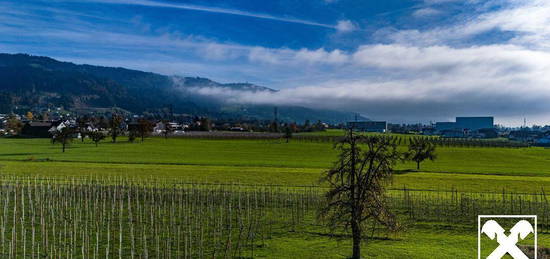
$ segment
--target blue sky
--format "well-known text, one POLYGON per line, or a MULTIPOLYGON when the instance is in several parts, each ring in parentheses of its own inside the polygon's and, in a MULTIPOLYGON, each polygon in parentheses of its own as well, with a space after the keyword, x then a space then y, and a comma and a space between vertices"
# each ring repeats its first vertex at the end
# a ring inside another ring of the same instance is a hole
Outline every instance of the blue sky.
POLYGON ((374 119, 407 122, 451 119, 455 116, 474 115, 495 115, 498 122, 513 125, 521 124, 525 116, 530 123, 550 124, 550 104, 546 104, 550 93, 550 2, 543 0, 395 0, 373 1, 348 0, 226 1, 138 0, 5 0, 0 3, 0 52, 42 55, 72 62, 131 68, 171 75, 207 77, 220 82, 250 82, 281 90, 277 93, 259 93, 253 94, 222 89, 197 89, 203 94, 226 95, 227 101, 269 104, 287 104, 358 112, 374 119))

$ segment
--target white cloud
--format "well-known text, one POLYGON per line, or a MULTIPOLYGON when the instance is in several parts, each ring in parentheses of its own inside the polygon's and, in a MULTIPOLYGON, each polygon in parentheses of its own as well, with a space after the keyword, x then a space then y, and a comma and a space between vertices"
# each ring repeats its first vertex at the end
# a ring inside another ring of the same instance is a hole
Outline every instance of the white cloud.
POLYGON ((228 45, 211 42, 208 42, 203 44, 193 44, 198 48, 198 52, 203 54, 203 57, 210 60, 219 61, 238 58, 239 56, 240 49, 228 45))
POLYGON ((340 32, 348 32, 353 31, 357 29, 356 25, 354 24, 349 20, 339 20, 335 28, 340 32))
POLYGON ((422 8, 417 10, 412 14, 416 17, 426 17, 440 15, 442 12, 439 10, 432 8, 422 8))
POLYGON ((446 25, 424 30, 413 29, 396 31, 387 35, 391 40, 402 44, 423 45, 446 44, 450 42, 467 40, 472 37, 494 30, 515 33, 511 43, 522 45, 529 45, 536 48, 550 48, 550 1, 544 0, 507 0, 503 1, 496 1, 497 4, 505 6, 496 9, 495 11, 484 12, 480 14, 474 14, 460 22, 452 25, 446 25))
POLYGON ((285 58, 280 54, 285 51, 283 50, 271 50, 266 48, 260 47, 255 47, 250 50, 250 51, 248 55, 249 60, 252 62, 257 62, 273 64, 279 64, 281 63, 283 58, 285 58))
POLYGON ((345 63, 349 60, 349 56, 340 50, 327 51, 323 49, 319 49, 313 51, 305 49, 298 50, 300 51, 295 52, 294 57, 295 61, 300 62, 306 62, 312 64, 341 64, 345 63))
POLYGON ((242 53, 252 62, 264 63, 274 65, 292 66, 317 65, 324 65, 328 64, 331 65, 344 64, 348 62, 350 58, 348 54, 338 49, 330 51, 323 49, 312 50, 304 49, 297 50, 285 49, 274 49, 259 47, 254 47, 242 53))
POLYGON ((357 71, 371 70, 378 72, 371 76, 345 77, 283 90, 276 93, 266 92, 251 93, 227 89, 207 88, 195 89, 200 94, 222 97, 229 102, 260 104, 301 105, 318 108, 326 108, 357 111, 371 117, 398 120, 408 119, 412 121, 428 118, 435 119, 447 118, 454 115, 483 114, 494 115, 508 121, 528 113, 534 118, 550 119, 548 112, 550 105, 546 101, 550 96, 550 78, 544 75, 550 74, 550 53, 532 50, 512 45, 494 45, 463 48, 452 48, 445 46, 423 47, 414 47, 393 44, 389 45, 364 45, 345 59, 345 65, 338 74, 342 75, 348 71, 357 71))
POLYGON ((446 72, 453 69, 464 68, 475 68, 479 66, 483 66, 490 67, 494 70, 499 69, 506 71, 510 68, 514 68, 518 71, 535 68, 545 67, 549 64, 550 58, 550 53, 539 51, 533 51, 514 45, 491 45, 462 48, 453 48, 446 46, 415 47, 393 44, 391 45, 366 45, 359 48, 353 55, 354 62, 361 65, 390 69, 405 69, 409 71, 413 71, 429 69, 442 69, 446 72))

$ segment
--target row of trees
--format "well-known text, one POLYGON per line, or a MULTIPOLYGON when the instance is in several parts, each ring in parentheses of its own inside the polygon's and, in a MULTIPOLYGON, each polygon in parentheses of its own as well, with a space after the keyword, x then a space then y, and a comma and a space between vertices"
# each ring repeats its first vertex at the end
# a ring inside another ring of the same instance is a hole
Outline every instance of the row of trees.
MULTIPOLYGON (((63 129, 59 129, 53 132, 53 142, 62 143, 63 153, 65 148, 73 139, 79 133, 82 143, 87 136, 96 144, 109 137, 113 143, 116 143, 118 138, 123 135, 127 135, 130 142, 134 142, 138 137, 142 142, 153 132, 155 124, 151 121, 145 118, 141 118, 134 122, 126 123, 124 117, 115 114, 108 119, 101 117, 81 117, 77 119, 75 125, 63 129)), ((288 143, 294 132, 298 132, 305 129, 312 130, 320 130, 325 128, 320 121, 312 126, 307 122, 302 127, 294 123, 290 123, 280 124, 281 129, 277 125, 277 133, 282 129, 283 136, 288 143)), ((192 124, 191 130, 207 131, 211 130, 211 123, 209 119, 204 117, 199 119, 196 123, 192 124)), ((168 120, 162 120, 162 135, 167 139, 175 130, 168 120)))
MULTIPOLYGON (((118 137, 127 134, 130 142, 134 142, 136 138, 140 138, 142 142, 152 133, 155 126, 153 122, 145 118, 141 118, 134 122, 128 123, 127 127, 124 127, 125 119, 119 115, 114 115, 107 121, 98 121, 94 118, 90 119, 82 118, 77 119, 77 125, 75 129, 75 133, 80 133, 83 142, 86 136, 90 137, 93 140, 99 139, 99 141, 109 136, 114 144, 117 142, 118 137), (105 136, 101 137, 102 133, 105 136)), ((173 130, 167 121, 163 121, 165 130, 164 129, 166 138, 173 130)))
MULTIPOLYGON (((114 115, 107 121, 103 121, 98 118, 80 118, 76 120, 76 125, 59 125, 52 133, 52 143, 60 143, 62 147, 62 152, 65 152, 66 147, 72 142, 75 137, 79 134, 83 143, 86 137, 87 137, 93 141, 96 146, 103 140, 110 136, 112 142, 116 143, 118 138, 123 135, 128 135, 128 140, 133 143, 138 137, 143 142, 153 131, 154 127, 154 123, 144 118, 139 119, 135 122, 128 124, 127 128, 123 127, 124 119, 121 115, 114 115)), ((163 121, 164 127, 163 133, 166 138, 174 131, 171 127, 168 121, 163 121)))

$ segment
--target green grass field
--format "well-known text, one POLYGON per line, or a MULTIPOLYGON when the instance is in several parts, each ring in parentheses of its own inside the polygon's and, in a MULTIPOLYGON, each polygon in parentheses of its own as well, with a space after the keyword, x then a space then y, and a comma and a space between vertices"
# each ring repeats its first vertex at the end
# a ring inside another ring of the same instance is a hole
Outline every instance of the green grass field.
POLYGON ((338 129, 327 129, 329 130, 322 131, 310 132, 306 132, 296 133, 296 135, 311 136, 344 136, 345 133, 344 130, 338 129))
MULTIPOLYGON (((210 140, 175 138, 166 140, 162 138, 151 138, 142 143, 129 143, 122 139, 119 143, 104 142, 97 147, 89 142, 82 143, 75 141, 66 152, 62 153, 59 145, 53 145, 46 139, 9 139, 1 138, 0 143, 0 163, 2 172, 10 174, 33 174, 39 171, 44 175, 58 176, 107 175, 119 175, 145 177, 175 177, 186 180, 195 181, 290 185, 318 185, 319 175, 331 166, 336 157, 336 153, 331 143, 316 143, 292 141, 288 143, 276 140, 210 140)), ((420 171, 416 171, 413 163, 398 164, 393 186, 397 188, 405 186, 409 188, 443 190, 457 189, 461 191, 500 191, 504 188, 510 191, 527 192, 534 189, 539 190, 549 184, 550 168, 550 149, 537 148, 458 148, 439 147, 437 150, 438 158, 435 162, 428 161, 423 163, 420 171)))
MULTIPOLYGON (((11 175, 51 177, 103 177, 120 176, 146 179, 150 178, 194 182, 251 184, 255 185, 318 186, 321 173, 329 168, 336 159, 336 153, 331 143, 293 141, 286 143, 282 140, 212 140, 177 138, 149 138, 143 143, 128 143, 124 138, 118 143, 103 142, 97 147, 87 140, 83 143, 75 140, 64 154, 59 145, 52 145, 48 139, 22 139, 0 138, 0 173, 11 175)), ((417 171, 413 163, 399 164, 391 187, 430 190, 457 190, 461 192, 500 192, 504 189, 509 192, 520 192, 524 193, 539 192, 550 188, 550 149, 538 148, 482 148, 438 147, 436 161, 423 163, 421 170, 417 171)), ((438 258, 474 257, 476 250, 475 243, 477 239, 476 229, 457 226, 444 226, 434 223, 426 222, 388 239, 369 240, 365 248, 366 257, 389 258, 433 258, 434 251, 445 253, 438 258)), ((346 240, 337 241, 326 236, 320 230, 314 229, 298 233, 279 233, 256 251, 255 256, 262 258, 344 258, 350 253, 350 242, 346 240)), ((539 240, 542 245, 550 246, 549 237, 541 234, 539 240)), ((324 135, 335 136, 342 131, 326 131, 324 135)))

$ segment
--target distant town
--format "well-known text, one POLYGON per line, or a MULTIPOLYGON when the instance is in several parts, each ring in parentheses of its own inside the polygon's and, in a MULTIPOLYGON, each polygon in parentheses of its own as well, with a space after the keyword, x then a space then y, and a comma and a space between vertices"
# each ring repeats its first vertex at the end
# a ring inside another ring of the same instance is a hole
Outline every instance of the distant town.
POLYGON ((288 134, 306 132, 323 131, 329 129, 352 129, 359 132, 410 134, 430 136, 439 136, 443 138, 492 139, 515 141, 537 146, 550 146, 550 125, 538 126, 507 127, 495 125, 493 116, 475 117, 456 117, 455 121, 444 121, 432 123, 402 124, 390 123, 386 121, 376 121, 357 119, 346 123, 332 124, 317 120, 299 122, 290 122, 279 120, 276 107, 272 120, 239 119, 211 119, 207 117, 184 114, 175 114, 168 110, 163 113, 137 115, 115 109, 106 109, 101 113, 77 113, 59 108, 36 112, 29 111, 24 114, 0 114, 0 134, 6 136, 16 136, 30 138, 51 138, 60 127, 67 127, 75 129, 74 133, 80 138, 86 132, 100 131, 108 135, 116 126, 122 133, 136 131, 145 124, 147 135, 166 135, 183 136, 200 132, 227 132, 288 134), (115 116, 119 122, 113 126, 115 116))

